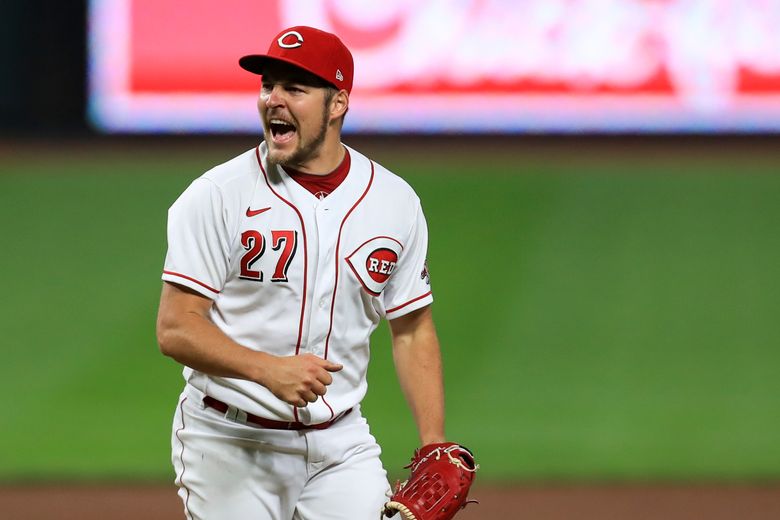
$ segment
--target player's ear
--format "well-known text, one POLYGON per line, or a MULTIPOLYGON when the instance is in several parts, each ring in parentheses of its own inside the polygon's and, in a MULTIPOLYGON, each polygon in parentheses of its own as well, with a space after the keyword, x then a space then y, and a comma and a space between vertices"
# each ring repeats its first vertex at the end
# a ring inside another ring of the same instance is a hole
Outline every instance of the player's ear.
POLYGON ((342 89, 335 94, 332 98, 329 105, 330 119, 335 120, 343 117, 346 113, 348 109, 349 99, 349 95, 346 90, 342 89))

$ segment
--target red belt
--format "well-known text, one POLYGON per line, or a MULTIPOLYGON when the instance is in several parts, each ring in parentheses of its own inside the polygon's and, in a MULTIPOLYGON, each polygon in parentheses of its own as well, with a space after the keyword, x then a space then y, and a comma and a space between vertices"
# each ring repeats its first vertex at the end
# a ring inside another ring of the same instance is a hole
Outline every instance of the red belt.
MULTIPOLYGON (((263 418, 246 412, 246 422, 258 426, 269 429, 288 430, 299 430, 314 429, 319 430, 326 429, 345 416, 350 413, 352 409, 350 408, 333 419, 326 422, 315 424, 306 424, 298 421, 288 422, 263 418)), ((224 413, 228 412, 229 405, 209 396, 203 397, 203 403, 207 406, 224 413)))

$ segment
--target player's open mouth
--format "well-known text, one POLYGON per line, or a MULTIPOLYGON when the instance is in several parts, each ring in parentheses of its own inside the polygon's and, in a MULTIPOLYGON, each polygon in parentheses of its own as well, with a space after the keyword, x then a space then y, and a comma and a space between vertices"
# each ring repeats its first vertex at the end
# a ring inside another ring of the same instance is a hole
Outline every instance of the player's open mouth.
POLYGON ((271 119, 269 122, 269 129, 274 143, 280 144, 285 143, 292 139, 295 134, 296 128, 292 123, 281 119, 271 119))

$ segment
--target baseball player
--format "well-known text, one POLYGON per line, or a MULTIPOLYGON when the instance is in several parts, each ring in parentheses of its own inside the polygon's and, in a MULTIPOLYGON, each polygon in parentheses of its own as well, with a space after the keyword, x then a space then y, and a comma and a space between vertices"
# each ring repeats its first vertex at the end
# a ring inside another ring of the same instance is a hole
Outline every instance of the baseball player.
POLYGON ((185 384, 173 420, 172 459, 187 519, 230 520, 361 520, 378 518, 391 492, 378 447, 359 406, 366 393, 370 335, 383 317, 389 320, 396 370, 423 445, 445 442, 440 349, 430 311, 432 297, 426 262, 428 231, 419 200, 407 182, 341 142, 341 127, 348 108, 353 79, 353 56, 336 35, 301 25, 280 31, 265 54, 243 56, 238 63, 248 71, 262 76, 258 108, 264 131, 264 143, 204 173, 187 188, 168 210, 168 249, 156 332, 161 351, 184 365, 185 384))

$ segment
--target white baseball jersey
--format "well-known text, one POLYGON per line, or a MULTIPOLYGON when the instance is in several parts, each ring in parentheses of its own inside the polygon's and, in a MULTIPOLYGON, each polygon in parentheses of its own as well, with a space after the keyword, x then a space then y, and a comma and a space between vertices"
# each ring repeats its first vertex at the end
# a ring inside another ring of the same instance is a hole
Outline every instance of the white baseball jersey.
POLYGON ((334 377, 326 395, 300 409, 283 402, 262 386, 246 380, 211 376, 185 367, 184 378, 201 392, 250 413, 271 419, 312 424, 328 421, 359 403, 367 391, 366 373, 369 359, 369 338, 382 318, 393 319, 433 302, 426 266, 427 227, 418 196, 404 180, 350 148, 351 168, 346 178, 330 195, 320 200, 294 180, 280 167, 267 163, 265 143, 205 173, 191 184, 169 210, 168 249, 162 280, 186 286, 215 301, 209 314, 215 325, 242 346, 280 356, 311 353, 345 366, 334 377))

